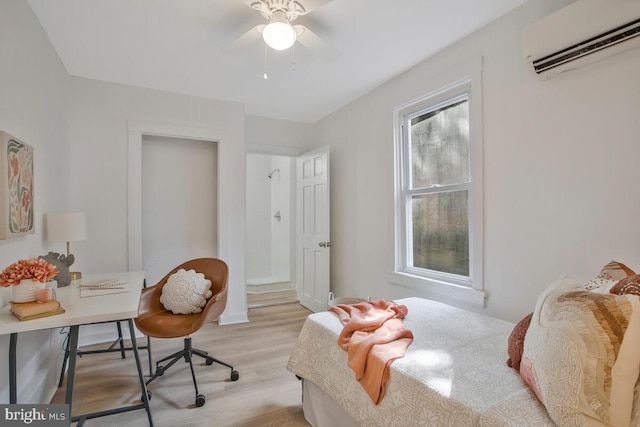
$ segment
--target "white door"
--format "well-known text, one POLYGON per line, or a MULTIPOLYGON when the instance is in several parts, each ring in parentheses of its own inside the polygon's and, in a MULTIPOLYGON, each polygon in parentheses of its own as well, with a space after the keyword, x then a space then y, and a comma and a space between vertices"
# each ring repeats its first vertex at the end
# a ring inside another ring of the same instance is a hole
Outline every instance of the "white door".
POLYGON ((329 178, 329 146, 324 146, 301 155, 297 160, 297 240, 296 267, 298 297, 302 305, 315 312, 326 310, 328 301, 330 273, 330 251, 329 178))

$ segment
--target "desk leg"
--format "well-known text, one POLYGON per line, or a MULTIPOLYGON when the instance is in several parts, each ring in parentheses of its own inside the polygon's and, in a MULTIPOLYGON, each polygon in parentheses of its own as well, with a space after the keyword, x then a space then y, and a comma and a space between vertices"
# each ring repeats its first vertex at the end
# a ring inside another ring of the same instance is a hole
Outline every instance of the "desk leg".
POLYGON ((122 329, 120 321, 116 321, 117 328, 119 345, 121 354, 121 358, 123 359, 127 356, 125 354, 124 339, 122 333, 122 329))
POLYGON ((79 325, 73 325, 75 326, 70 326, 68 347, 69 355, 67 379, 67 387, 65 399, 65 403, 69 405, 69 413, 72 417, 73 390, 74 388, 75 378, 76 362, 78 345, 79 325))
POLYGON ((140 361, 139 356, 135 334, 134 325, 132 319, 128 319, 128 325, 130 333, 131 339, 131 346, 133 350, 140 384, 142 395, 141 397, 146 411, 148 415, 149 425, 151 427, 153 427, 153 424, 148 395, 140 361))
POLYGON ((16 362, 17 340, 17 333, 11 333, 10 336, 9 363, 9 376, 10 388, 9 392, 10 400, 10 404, 17 404, 17 369, 16 362))

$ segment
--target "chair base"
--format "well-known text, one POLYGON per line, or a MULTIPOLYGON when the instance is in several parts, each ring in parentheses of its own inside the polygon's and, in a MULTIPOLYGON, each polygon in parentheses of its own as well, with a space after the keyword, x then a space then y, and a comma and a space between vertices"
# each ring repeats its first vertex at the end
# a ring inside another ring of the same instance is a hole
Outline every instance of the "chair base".
POLYGON ((198 392, 198 386, 192 360, 194 355, 199 356, 205 359, 206 365, 211 365, 215 362, 232 370, 230 376, 231 381, 237 381, 239 378, 239 373, 230 365, 220 360, 208 355, 206 351, 198 349, 192 347, 191 337, 184 337, 184 348, 156 362, 156 371, 146 382, 147 385, 162 375, 179 360, 182 359, 189 364, 196 395, 195 403, 198 408, 205 404, 205 397, 198 392), (162 365, 162 363, 168 361, 167 365, 162 365))

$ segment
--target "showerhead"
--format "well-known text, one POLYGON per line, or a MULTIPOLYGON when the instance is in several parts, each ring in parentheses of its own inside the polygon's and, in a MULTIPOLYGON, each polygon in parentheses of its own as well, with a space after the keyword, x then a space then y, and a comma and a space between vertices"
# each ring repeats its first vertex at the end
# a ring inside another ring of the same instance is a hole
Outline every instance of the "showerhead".
POLYGON ((266 176, 268 176, 268 178, 272 179, 273 175, 277 172, 280 173, 279 168, 274 170, 266 176))

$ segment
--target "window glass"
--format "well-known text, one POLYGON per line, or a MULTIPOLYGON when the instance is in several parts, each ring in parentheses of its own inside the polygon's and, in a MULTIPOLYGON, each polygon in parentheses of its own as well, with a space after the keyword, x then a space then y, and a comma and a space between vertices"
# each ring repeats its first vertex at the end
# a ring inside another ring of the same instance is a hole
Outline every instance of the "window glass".
POLYGON ((418 188, 431 187, 437 185, 448 185, 469 182, 469 107, 468 98, 420 115, 410 120, 410 133, 412 177, 412 188, 418 188))
POLYGON ((412 215, 412 251, 413 267, 465 276, 469 276, 469 238, 468 215, 468 190, 460 191, 442 192, 417 195, 412 197, 411 207, 412 215))

